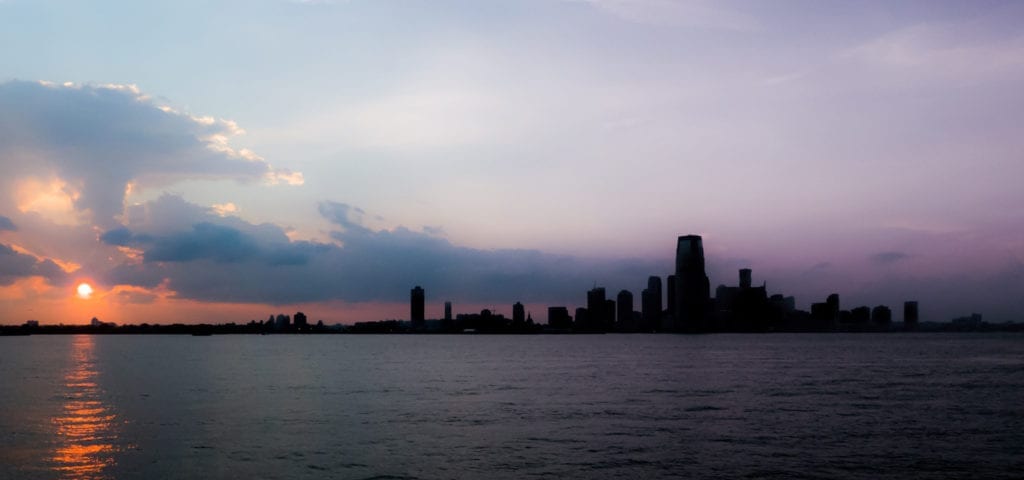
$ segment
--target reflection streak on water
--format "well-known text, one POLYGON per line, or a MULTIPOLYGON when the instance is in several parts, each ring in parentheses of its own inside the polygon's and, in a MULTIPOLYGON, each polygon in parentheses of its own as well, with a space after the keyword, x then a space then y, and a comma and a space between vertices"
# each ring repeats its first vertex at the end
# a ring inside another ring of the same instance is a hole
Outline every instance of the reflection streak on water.
POLYGON ((95 380, 98 374, 95 368, 94 351, 95 347, 94 338, 89 335, 79 335, 74 338, 72 346, 72 368, 64 375, 64 401, 62 413, 51 421, 56 427, 55 447, 52 456, 53 468, 65 478, 79 480, 98 480, 108 478, 104 473, 105 469, 114 463, 114 442, 117 438, 113 428, 116 417, 104 403, 101 398, 102 391, 95 380))

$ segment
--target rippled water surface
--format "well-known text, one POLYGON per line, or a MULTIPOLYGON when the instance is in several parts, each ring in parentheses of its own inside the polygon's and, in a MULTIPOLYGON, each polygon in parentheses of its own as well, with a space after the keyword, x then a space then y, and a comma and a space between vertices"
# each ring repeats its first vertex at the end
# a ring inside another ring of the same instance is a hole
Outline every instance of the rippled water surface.
POLYGON ((1017 334, 783 334, 773 335, 381 336, 46 336, 0 337, 0 478, 116 479, 121 478, 636 478, 716 477, 725 478, 1019 478, 1024 469, 1024 336, 1017 334))

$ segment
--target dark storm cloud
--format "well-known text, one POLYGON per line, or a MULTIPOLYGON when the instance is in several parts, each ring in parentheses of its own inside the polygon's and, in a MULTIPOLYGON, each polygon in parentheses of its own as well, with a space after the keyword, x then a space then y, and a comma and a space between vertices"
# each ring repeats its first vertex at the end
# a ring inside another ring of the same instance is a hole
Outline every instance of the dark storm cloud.
POLYGON ((156 239, 145 252, 144 258, 145 262, 181 262, 202 259, 209 259, 219 262, 240 262, 253 258, 261 253, 256 240, 234 228, 203 222, 194 224, 191 231, 156 239))
POLYGON ((870 261, 875 264, 884 265, 895 263, 910 257, 911 256, 903 252, 893 251, 887 251, 885 252, 881 252, 870 256, 870 261))
POLYGON ((9 246, 0 243, 0 286, 10 285, 21 278, 36 276, 42 277, 51 283, 57 283, 65 278, 65 273, 58 265, 49 259, 41 261, 32 256, 18 252, 9 246))
POLYGON ((7 217, 0 215, 0 231, 15 231, 18 229, 13 222, 7 217))
POLYGON ((46 176, 55 174, 77 190, 76 209, 93 211, 95 223, 114 227, 113 217, 121 213, 126 187, 130 183, 141 185, 156 185, 183 178, 227 178, 252 181, 277 178, 291 173, 275 171, 263 160, 248 152, 231 150, 225 142, 227 138, 242 132, 233 122, 194 117, 160 107, 133 86, 61 86, 31 82, 14 81, 0 84, 0 165, 10 178, 28 175, 46 176))
POLYGON ((638 260, 601 262, 548 254, 533 250, 481 250, 455 246, 446 239, 401 227, 390 230, 372 230, 359 223, 363 211, 343 203, 325 202, 318 207, 322 215, 340 228, 330 234, 339 244, 289 241, 280 226, 248 224, 234 217, 220 218, 176 197, 165 196, 147 206, 151 223, 109 231, 102 236, 107 243, 125 244, 143 251, 143 263, 122 265, 109 272, 109 282, 154 288, 165 280, 180 297, 209 301, 289 303, 326 300, 365 301, 406 301, 409 288, 418 284, 430 289, 431 294, 461 301, 542 301, 581 297, 594 281, 614 288, 630 284, 642 285, 647 275, 661 266, 638 260), (191 225, 178 231, 154 234, 148 231, 162 219, 151 215, 155 212, 193 220, 191 225))
POLYGON ((107 231, 100 235, 100 241, 109 245, 120 246, 126 246, 130 244, 134 237, 131 231, 126 228, 120 227, 107 231))

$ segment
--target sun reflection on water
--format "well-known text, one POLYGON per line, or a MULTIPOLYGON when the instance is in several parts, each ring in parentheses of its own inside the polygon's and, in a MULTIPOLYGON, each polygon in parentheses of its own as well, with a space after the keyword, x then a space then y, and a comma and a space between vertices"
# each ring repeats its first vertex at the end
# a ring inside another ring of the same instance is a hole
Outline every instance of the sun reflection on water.
POLYGON ((95 347, 94 338, 89 335, 79 335, 74 338, 72 346, 72 368, 64 375, 64 402, 61 414, 51 420, 56 427, 55 447, 51 458, 54 470, 60 473, 62 478, 78 480, 98 480, 110 478, 104 473, 107 468, 115 463, 115 443, 117 436, 114 428, 117 417, 102 400, 102 391, 96 381, 98 373, 95 367, 94 351, 95 347))

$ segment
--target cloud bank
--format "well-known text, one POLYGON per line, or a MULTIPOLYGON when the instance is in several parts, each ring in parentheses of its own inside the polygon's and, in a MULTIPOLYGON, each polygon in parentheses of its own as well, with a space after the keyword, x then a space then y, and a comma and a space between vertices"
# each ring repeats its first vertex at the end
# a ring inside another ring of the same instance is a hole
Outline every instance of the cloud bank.
POLYGON ((340 300, 354 302, 404 302, 412 285, 421 284, 435 295, 476 302, 555 301, 578 296, 590 282, 639 283, 657 266, 641 260, 612 262, 589 261, 530 250, 482 250, 456 246, 444 238, 402 227, 374 230, 361 224, 361 210, 343 203, 323 202, 318 210, 335 228, 329 233, 335 244, 289 240, 283 228, 270 224, 253 225, 235 217, 222 217, 213 210, 192 204, 177 196, 165 195, 157 200, 129 209, 125 226, 104 232, 99 238, 108 245, 131 248, 141 253, 139 261, 123 263, 109 271, 106 282, 152 288, 162 284, 182 298, 206 301, 288 303, 340 300))
POLYGON ((41 260, 33 256, 19 252, 7 245, 0 244, 0 286, 7 286, 21 278, 39 276, 52 283, 60 283, 65 277, 65 273, 54 261, 47 259, 41 260))
MULTIPOLYGON (((301 183, 301 176, 293 172, 273 169, 266 161, 246 149, 233 149, 228 143, 228 138, 244 133, 233 122, 206 117, 195 117, 158 104, 133 85, 83 85, 14 81, 0 84, 0 166, 6 174, 0 184, 8 192, 23 190, 18 184, 31 181, 58 185, 56 193, 64 194, 76 210, 95 223, 110 227, 122 212, 126 194, 130 189, 163 186, 183 179, 220 178, 249 182, 259 181, 301 183)), ((31 198, 9 199, 24 207, 31 198)))

